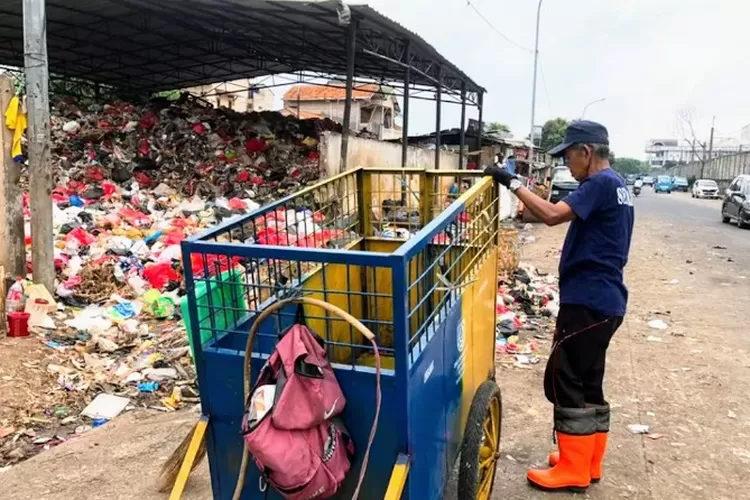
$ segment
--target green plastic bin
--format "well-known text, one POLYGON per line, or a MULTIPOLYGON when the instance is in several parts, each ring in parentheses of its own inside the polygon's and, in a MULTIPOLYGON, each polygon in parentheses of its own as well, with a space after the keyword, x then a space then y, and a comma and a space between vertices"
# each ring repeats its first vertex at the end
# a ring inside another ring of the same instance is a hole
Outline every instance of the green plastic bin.
MULTIPOLYGON (((222 273, 218 283, 212 280, 210 284, 211 292, 211 302, 215 308, 228 307, 243 310, 247 310, 241 272, 237 270, 229 270, 222 273)), ((208 285, 203 281, 195 281, 195 294, 199 323, 201 344, 204 345, 212 339, 211 322, 209 315, 209 299, 207 291, 208 285)), ((237 320, 241 319, 242 311, 223 311, 219 310, 214 314, 215 328, 224 329, 233 325, 237 320)), ((181 299, 180 306, 183 319, 187 332, 191 355, 194 359, 194 352, 192 328, 189 312, 188 295, 181 299)))

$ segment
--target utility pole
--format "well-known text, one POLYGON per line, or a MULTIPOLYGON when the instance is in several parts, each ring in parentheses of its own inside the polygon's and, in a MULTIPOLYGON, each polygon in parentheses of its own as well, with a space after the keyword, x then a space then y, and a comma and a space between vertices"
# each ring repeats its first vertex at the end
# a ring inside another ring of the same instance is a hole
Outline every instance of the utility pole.
POLYGON ((710 133, 709 146, 708 156, 707 158, 710 163, 711 160, 713 151, 714 133, 715 120, 715 116, 714 116, 712 121, 712 125, 710 133))
POLYGON ((51 293, 54 289, 55 277, 52 202, 53 181, 50 162, 50 130, 49 85, 46 30, 45 0, 23 0, 24 56, 28 111, 29 166, 33 278, 35 283, 43 284, 51 293))
POLYGON ((537 75, 539 47, 540 14, 543 0, 539 0, 537 12, 536 25, 534 60, 532 94, 531 113, 530 136, 530 141, 533 149, 534 143, 535 113, 536 90, 537 84, 537 75))
POLYGON ((712 125, 710 133, 709 146, 708 152, 709 153, 705 154, 705 145, 704 148, 704 161, 702 162, 701 173, 701 178, 705 177, 704 176, 705 167, 706 163, 711 161, 713 150, 714 133, 715 119, 715 115, 712 120, 712 125))

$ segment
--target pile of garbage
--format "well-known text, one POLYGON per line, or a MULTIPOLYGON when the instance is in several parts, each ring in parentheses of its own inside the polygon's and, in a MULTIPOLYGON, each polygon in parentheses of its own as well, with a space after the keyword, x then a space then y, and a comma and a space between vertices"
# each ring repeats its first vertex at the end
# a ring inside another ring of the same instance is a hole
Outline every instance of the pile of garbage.
MULTIPOLYGON (((185 294, 180 241, 225 219, 244 214, 319 181, 318 137, 323 130, 340 130, 340 126, 328 120, 300 120, 270 112, 244 114, 205 106, 183 97, 175 103, 157 99, 141 107, 122 102, 105 105, 62 99, 54 104, 52 118, 52 166, 56 187, 52 193, 57 287, 51 291, 38 284, 22 283, 31 330, 49 350, 51 361, 44 369, 54 382, 54 404, 39 410, 45 414, 36 416, 31 408, 13 422, 0 422, 0 467, 19 461, 103 423, 127 408, 148 408, 170 412, 186 403, 198 402, 195 375, 180 307, 185 294)), ((313 231, 289 244, 324 247, 342 234, 313 231)), ((284 220, 317 228, 322 221, 309 212, 283 215, 284 220)), ((26 195, 22 206, 27 219, 26 244, 31 244, 29 221, 31 199, 26 195)))
MULTIPOLYGON (((141 309, 121 301, 119 306, 126 321, 144 311, 158 318, 171 318, 181 282, 180 241, 223 220, 249 211, 319 181, 318 137, 323 130, 334 130, 339 126, 328 120, 300 120, 270 112, 244 114, 222 109, 213 109, 184 98, 174 103, 159 99, 141 107, 122 102, 109 105, 89 104, 85 110, 70 98, 56 102, 52 125, 54 175, 58 186, 54 191, 54 225, 57 237, 55 258, 60 280, 55 293, 66 305, 81 306, 100 303, 118 293, 125 299, 144 298, 141 309)), ((25 198, 24 209, 28 214, 29 200, 25 198)))
POLYGON ((523 368, 539 363, 540 359, 537 354, 538 340, 547 339, 545 332, 552 327, 559 312, 559 289, 556 275, 539 273, 537 268, 528 263, 521 262, 514 274, 500 278, 497 296, 496 323, 496 353, 505 356, 505 362, 523 368), (533 337, 522 343, 519 339, 520 333, 530 333, 524 338, 533 337))

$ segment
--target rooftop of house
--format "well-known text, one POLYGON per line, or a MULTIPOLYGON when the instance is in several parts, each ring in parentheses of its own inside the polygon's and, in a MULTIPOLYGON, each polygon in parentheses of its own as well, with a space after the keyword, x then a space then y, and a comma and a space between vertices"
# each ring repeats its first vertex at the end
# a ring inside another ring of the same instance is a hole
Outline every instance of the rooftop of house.
MULTIPOLYGON (((295 85, 285 93, 283 99, 287 101, 337 101, 346 99, 346 87, 342 84, 330 84, 326 86, 316 85, 295 85)), ((377 94, 382 94, 385 98, 393 93, 390 88, 373 83, 354 85, 352 96, 353 100, 368 100, 377 94)))

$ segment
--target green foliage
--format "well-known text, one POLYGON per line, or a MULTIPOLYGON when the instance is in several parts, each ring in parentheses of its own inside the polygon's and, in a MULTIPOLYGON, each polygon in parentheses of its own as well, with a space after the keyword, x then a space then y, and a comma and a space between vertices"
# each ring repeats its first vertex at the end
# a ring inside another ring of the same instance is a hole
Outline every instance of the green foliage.
POLYGON ((556 118, 546 122, 542 128, 541 147, 542 149, 546 150, 550 149, 559 144, 563 141, 565 130, 570 123, 564 118, 556 118))
POLYGON ((510 128, 506 125, 502 123, 498 122, 490 122, 485 124, 485 130, 487 133, 510 134, 510 128))
POLYGON ((640 174, 648 172, 650 170, 649 166, 640 160, 633 158, 617 158, 611 163, 611 167, 621 175, 640 174))

